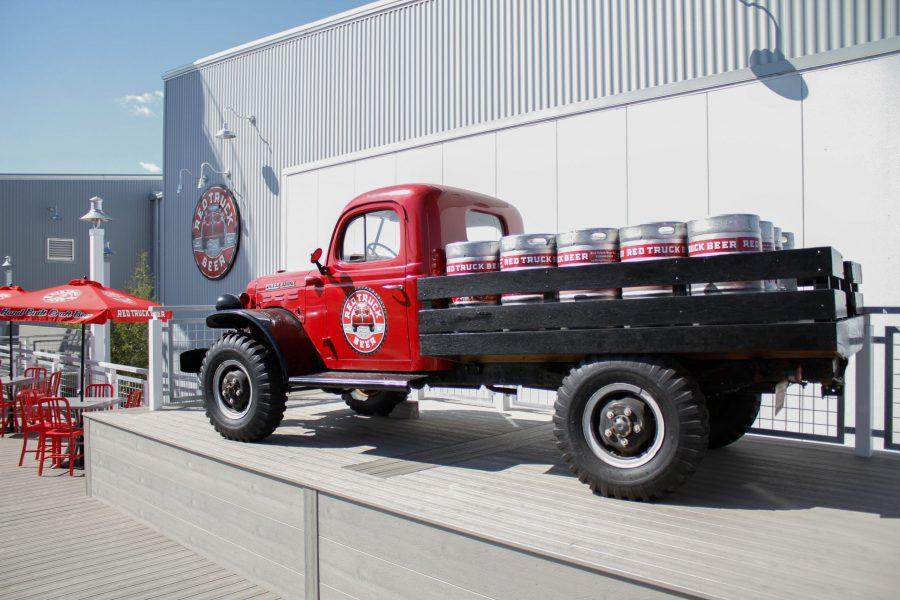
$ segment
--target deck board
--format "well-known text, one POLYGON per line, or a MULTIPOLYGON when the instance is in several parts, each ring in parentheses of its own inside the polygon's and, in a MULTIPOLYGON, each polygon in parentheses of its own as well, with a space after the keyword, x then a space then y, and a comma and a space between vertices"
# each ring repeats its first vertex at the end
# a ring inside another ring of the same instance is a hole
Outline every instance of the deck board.
POLYGON ((27 455, 23 467, 17 466, 21 441, 17 436, 0 437, 0 595, 5 599, 135 598, 139 597, 176 598, 184 597, 233 599, 253 597, 270 598, 274 595, 174 542, 157 532, 98 500, 85 496, 85 478, 51 469, 39 478, 33 455, 27 455))
MULTIPOLYGON (((894 597, 900 577, 900 457, 882 452, 870 459, 860 459, 844 448, 751 436, 728 448, 709 453, 694 478, 671 499, 655 503, 626 502, 594 496, 561 465, 546 414, 524 411, 496 412, 491 409, 455 403, 423 401, 421 419, 401 421, 358 416, 339 402, 325 396, 291 400, 282 427, 263 444, 239 444, 219 438, 199 409, 168 410, 155 413, 102 413, 93 418, 121 429, 217 460, 381 510, 585 568, 650 583, 664 589, 713 598, 790 598, 894 597)), ((335 591, 322 589, 323 598, 335 591)))

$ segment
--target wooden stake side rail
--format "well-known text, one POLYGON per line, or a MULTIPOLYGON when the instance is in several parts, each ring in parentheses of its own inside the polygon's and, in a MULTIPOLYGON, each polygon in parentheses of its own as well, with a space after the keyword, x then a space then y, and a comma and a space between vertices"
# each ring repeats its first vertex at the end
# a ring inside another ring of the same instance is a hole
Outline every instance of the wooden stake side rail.
POLYGON ((802 284, 809 282, 831 287, 844 281, 845 269, 842 257, 833 247, 821 247, 796 250, 660 260, 635 263, 615 263, 559 268, 550 268, 425 278, 418 280, 418 298, 423 301, 446 299, 456 296, 507 293, 547 293, 570 289, 591 289, 614 288, 647 285, 684 285, 696 283, 782 279, 796 279, 802 284))
POLYGON ((572 356, 617 353, 655 353, 772 358, 848 358, 862 347, 861 324, 856 316, 863 300, 858 288, 863 276, 858 264, 844 261, 836 249, 824 247, 788 251, 557 268, 420 279, 417 292, 425 307, 419 313, 420 348, 423 355, 442 357, 572 356), (443 308, 445 298, 504 293, 552 293, 563 290, 616 288, 642 285, 673 285, 683 293, 666 297, 443 308), (690 283, 768 280, 791 279, 808 288, 795 291, 683 295, 690 283))
POLYGON ((607 354, 686 354, 773 358, 816 358, 849 357, 862 347, 862 317, 855 317, 835 322, 781 323, 696 326, 695 325, 593 329, 420 334, 421 354, 431 356, 450 357, 554 355, 561 356, 607 354))
POLYGON ((465 332, 484 332, 508 330, 521 331, 560 328, 571 329, 706 324, 776 323, 806 320, 833 321, 847 317, 847 301, 845 292, 838 290, 811 290, 786 292, 727 294, 649 298, 626 300, 596 300, 572 302, 552 302, 502 306, 500 305, 421 310, 419 314, 419 334, 465 332))

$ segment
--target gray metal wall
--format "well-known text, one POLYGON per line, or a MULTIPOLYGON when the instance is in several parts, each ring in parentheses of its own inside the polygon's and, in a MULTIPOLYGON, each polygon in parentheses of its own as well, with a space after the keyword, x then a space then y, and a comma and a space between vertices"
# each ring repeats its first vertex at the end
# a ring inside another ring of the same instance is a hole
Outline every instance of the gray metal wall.
POLYGON ((14 263, 14 282, 29 290, 53 286, 89 274, 88 241, 88 225, 78 219, 89 210, 88 199, 96 195, 104 199, 104 210, 114 219, 106 228, 105 236, 114 251, 111 263, 111 284, 120 289, 126 286, 132 274, 136 260, 141 252, 152 252, 153 216, 149 194, 161 190, 162 180, 161 176, 44 176, 0 175, 0 256, 11 255, 14 263), (75 239, 75 263, 46 262, 46 241, 48 237, 71 238, 75 239), (52 221, 47 208, 54 205, 59 207, 60 220, 52 221))
POLYGON ((220 293, 243 288, 250 278, 278 267, 280 172, 284 168, 545 109, 747 68, 763 73, 782 68, 790 59, 898 36, 900 29, 900 0, 841 1, 793 0, 668 0, 660 2, 596 0, 422 0, 377 3, 331 21, 325 21, 170 72, 165 85, 165 203, 163 224, 163 299, 172 304, 210 303, 220 293), (175 194, 181 167, 196 173, 202 161, 234 171, 233 183, 245 220, 244 237, 235 268, 222 282, 204 281, 194 266, 190 251, 190 216, 199 192, 188 182, 182 195, 175 194), (226 119, 240 135, 228 143, 212 138, 226 119), (226 107, 258 116, 258 130, 226 113, 226 107))

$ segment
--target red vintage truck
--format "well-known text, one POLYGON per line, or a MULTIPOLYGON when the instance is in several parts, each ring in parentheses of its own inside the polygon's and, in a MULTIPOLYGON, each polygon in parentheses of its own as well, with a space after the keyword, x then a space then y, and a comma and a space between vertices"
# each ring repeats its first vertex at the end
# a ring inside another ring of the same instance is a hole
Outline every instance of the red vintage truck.
POLYGON ((692 474, 707 450, 735 442, 750 428, 759 410, 761 393, 782 391, 787 383, 817 382, 833 394, 841 390, 847 359, 861 348, 860 269, 829 247, 773 252, 445 276, 445 245, 494 228, 496 238, 524 230, 519 212, 507 202, 469 191, 433 185, 401 185, 368 192, 351 201, 337 220, 327 252, 313 251, 311 271, 283 272, 253 280, 240 296, 224 295, 206 321, 209 327, 228 330, 211 348, 193 350, 180 356, 183 371, 199 372, 209 421, 225 438, 248 442, 263 440, 280 425, 289 390, 318 389, 341 394, 351 409, 364 415, 386 415, 414 389, 429 385, 469 388, 519 385, 558 391, 554 419, 557 443, 571 470, 597 493, 628 499, 654 499, 672 492, 692 474), (642 285, 673 285, 674 294, 665 297, 564 302, 551 301, 560 290, 617 288, 642 285), (689 295, 691 283, 796 279, 797 291, 689 295), (547 301, 520 305, 449 307, 448 298, 513 292, 545 294, 547 301))

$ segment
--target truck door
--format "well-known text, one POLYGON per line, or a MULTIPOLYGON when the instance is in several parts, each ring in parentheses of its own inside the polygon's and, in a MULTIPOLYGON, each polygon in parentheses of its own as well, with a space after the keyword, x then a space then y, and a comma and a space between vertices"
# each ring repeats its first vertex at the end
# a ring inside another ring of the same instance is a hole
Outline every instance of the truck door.
POLYGON ((364 206, 342 217, 330 249, 329 272, 324 292, 327 345, 330 351, 325 352, 326 365, 332 368, 367 370, 409 370, 411 362, 408 329, 408 312, 411 306, 411 298, 406 280, 406 220, 404 210, 392 201, 364 206))

